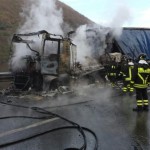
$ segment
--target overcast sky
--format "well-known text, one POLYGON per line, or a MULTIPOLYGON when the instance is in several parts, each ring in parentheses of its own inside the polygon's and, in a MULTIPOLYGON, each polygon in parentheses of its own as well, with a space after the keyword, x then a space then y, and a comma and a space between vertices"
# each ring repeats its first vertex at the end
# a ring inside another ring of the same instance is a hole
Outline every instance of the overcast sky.
POLYGON ((114 20, 116 23, 120 21, 120 18, 124 18, 124 21, 123 26, 126 27, 149 27, 150 29, 150 0, 59 0, 61 1, 68 5, 77 11, 95 22, 99 24, 109 24, 115 17, 115 20, 114 20), (117 17, 118 19, 118 20, 116 19, 117 17))

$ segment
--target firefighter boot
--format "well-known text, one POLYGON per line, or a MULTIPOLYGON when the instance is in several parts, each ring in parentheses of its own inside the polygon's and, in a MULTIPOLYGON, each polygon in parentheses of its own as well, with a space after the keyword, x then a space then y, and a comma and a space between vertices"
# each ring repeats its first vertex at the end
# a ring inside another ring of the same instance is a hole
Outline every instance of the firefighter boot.
POLYGON ((142 106, 138 106, 134 108, 133 107, 133 111, 135 111, 139 112, 143 110, 143 107, 142 106))
POLYGON ((144 111, 149 111, 149 109, 148 105, 144 105, 143 108, 144 111))

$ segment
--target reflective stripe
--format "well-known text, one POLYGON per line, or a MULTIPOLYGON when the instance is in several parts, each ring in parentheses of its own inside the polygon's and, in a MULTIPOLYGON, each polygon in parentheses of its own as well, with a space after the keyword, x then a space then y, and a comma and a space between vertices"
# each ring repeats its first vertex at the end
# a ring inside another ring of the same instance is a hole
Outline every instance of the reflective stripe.
POLYGON ((143 84, 145 84, 145 80, 143 78, 139 73, 138 71, 138 76, 140 77, 143 82, 143 84))
POLYGON ((116 76, 116 73, 108 73, 108 76, 116 76))
POLYGON ((149 100, 142 100, 144 101, 144 105, 148 105, 149 100))
POLYGON ((125 78, 125 81, 130 81, 131 79, 132 74, 131 73, 131 69, 133 68, 129 67, 129 78, 125 78))
POLYGON ((142 103, 142 100, 137 100, 137 103, 142 103))
POLYGON ((123 87, 122 89, 127 89, 127 87, 123 87))
POLYGON ((110 76, 116 76, 116 73, 110 73, 110 76))
POLYGON ((130 88, 130 84, 128 84, 127 87, 130 88))
POLYGON ((150 73, 150 69, 148 67, 145 71, 144 68, 138 68, 138 73, 148 73, 149 74, 150 73))
POLYGON ((137 103, 137 106, 142 106, 144 104, 140 103, 137 103))
POLYGON ((121 75, 122 74, 124 73, 120 71, 121 75))
POLYGON ((145 80, 145 84, 149 84, 147 83, 148 77, 148 75, 145 80))
POLYGON ((133 92, 135 90, 131 90, 130 88, 130 92, 133 92))
POLYGON ((142 81, 144 85, 147 85, 148 75, 147 76, 145 79, 142 77, 140 73, 145 74, 149 74, 150 73, 150 69, 149 68, 147 69, 142 68, 138 68, 138 75, 139 77, 142 81))
POLYGON ((131 83, 134 83, 134 81, 131 81, 131 83))
POLYGON ((147 84, 145 85, 141 84, 143 85, 139 84, 134 84, 134 86, 141 87, 147 87, 148 85, 147 84))
POLYGON ((139 88, 147 88, 149 86, 147 84, 143 85, 144 84, 134 84, 134 87, 139 88))
POLYGON ((125 78, 125 81, 130 81, 132 79, 130 78, 125 78))
POLYGON ((122 91, 127 92, 127 87, 122 87, 122 91))
POLYGON ((143 100, 144 102, 148 102, 148 100, 143 100))

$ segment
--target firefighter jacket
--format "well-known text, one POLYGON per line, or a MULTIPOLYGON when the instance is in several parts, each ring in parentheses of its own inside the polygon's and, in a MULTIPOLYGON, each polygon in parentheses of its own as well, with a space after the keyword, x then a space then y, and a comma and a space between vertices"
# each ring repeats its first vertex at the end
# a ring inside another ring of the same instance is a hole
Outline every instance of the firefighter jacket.
POLYGON ((132 79, 134 82, 134 87, 137 88, 147 88, 149 83, 150 83, 150 67, 146 61, 144 60, 140 60, 138 64, 136 65, 135 65, 133 73, 132 79))
POLYGON ((128 70, 127 67, 128 66, 127 62, 123 61, 125 62, 122 62, 120 70, 120 73, 123 78, 124 79, 125 79, 127 70, 128 70))
POLYGON ((121 69, 120 74, 122 74, 124 80, 127 81, 131 81, 132 80, 132 76, 134 67, 134 63, 132 62, 127 62, 129 63, 126 62, 121 65, 121 69))
POLYGON ((112 76, 116 77, 117 73, 117 66, 116 62, 112 62, 112 63, 106 66, 107 77, 108 76, 112 76))

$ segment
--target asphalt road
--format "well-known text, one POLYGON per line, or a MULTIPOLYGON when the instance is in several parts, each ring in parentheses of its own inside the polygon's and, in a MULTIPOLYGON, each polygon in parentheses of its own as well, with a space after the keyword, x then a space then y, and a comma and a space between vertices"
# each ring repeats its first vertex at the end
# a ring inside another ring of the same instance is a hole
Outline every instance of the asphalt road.
MULTIPOLYGON (((21 105, 29 107, 40 107, 62 116, 78 124, 83 127, 89 128, 91 130, 97 135, 98 141, 98 150, 150 150, 150 140, 149 136, 150 130, 150 119, 149 112, 142 112, 138 113, 131 110, 136 104, 135 99, 135 95, 132 96, 120 94, 119 89, 102 89, 94 87, 91 87, 86 89, 80 88, 77 95, 62 95, 55 98, 51 98, 47 97, 44 100, 35 96, 29 98, 25 97, 20 98, 14 97, 1 97, 1 101, 8 103, 9 105, 4 104, 0 103, 0 117, 9 116, 31 116, 38 117, 49 116, 45 114, 38 113, 30 108, 25 108, 13 106, 10 105, 21 105)), ((0 149, 5 150, 62 150, 66 148, 80 148, 83 143, 83 139, 81 135, 78 130, 74 129, 66 129, 60 130, 53 132, 45 132, 51 129, 69 125, 72 125, 56 116, 47 119, 19 118, 5 118, 0 120, 0 145, 4 145, 3 147, 1 146, 0 149), (25 139, 37 134, 38 133, 46 133, 30 139, 25 139), (8 145, 4 144, 12 142, 16 141, 15 143, 8 145), (23 140, 18 142, 17 141, 21 139, 23 140)), ((85 131, 86 138, 87 144, 87 150, 94 150, 95 138, 89 133, 85 131)))

